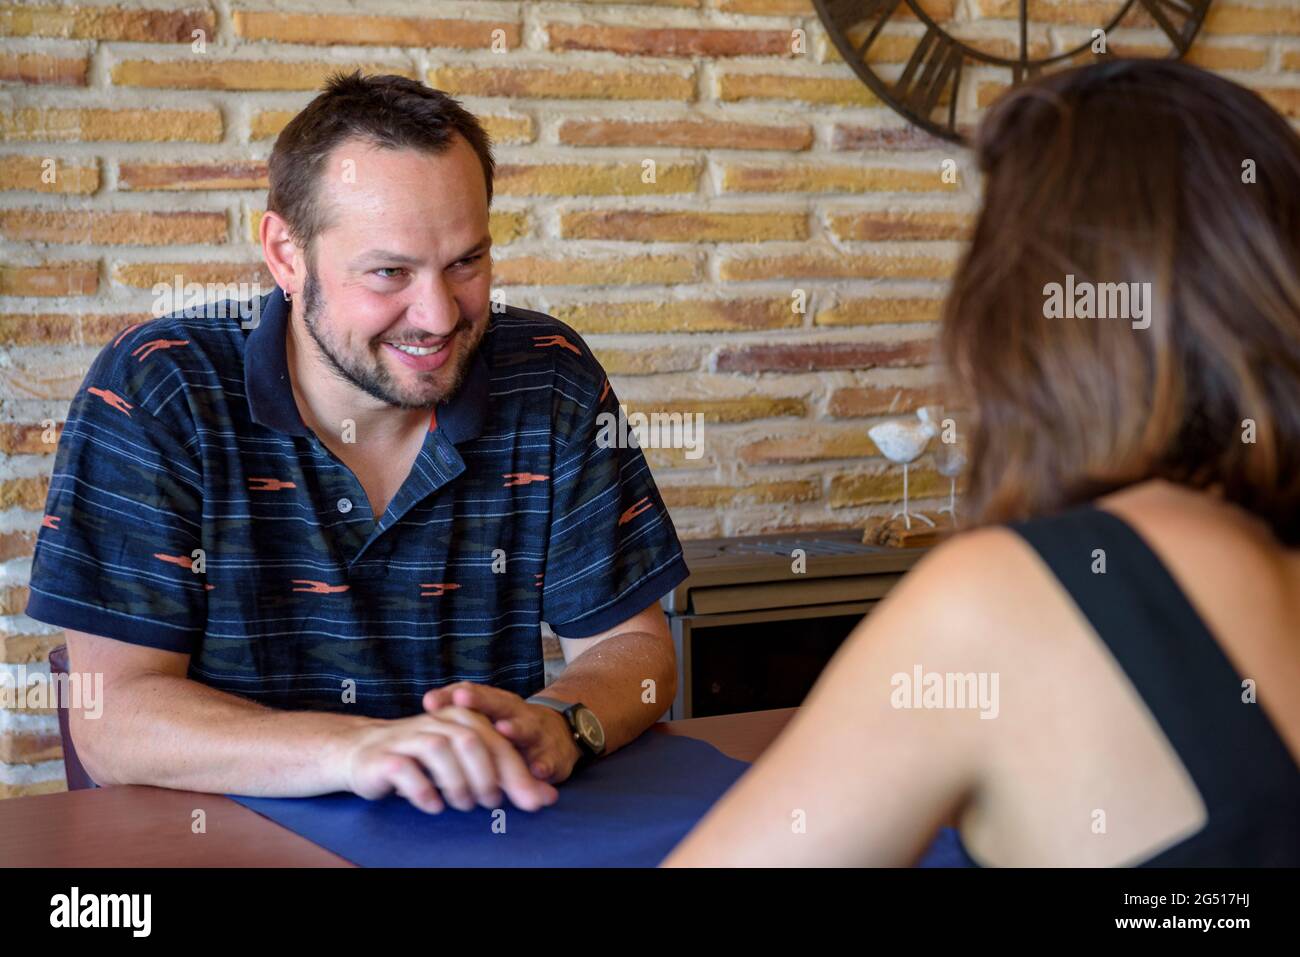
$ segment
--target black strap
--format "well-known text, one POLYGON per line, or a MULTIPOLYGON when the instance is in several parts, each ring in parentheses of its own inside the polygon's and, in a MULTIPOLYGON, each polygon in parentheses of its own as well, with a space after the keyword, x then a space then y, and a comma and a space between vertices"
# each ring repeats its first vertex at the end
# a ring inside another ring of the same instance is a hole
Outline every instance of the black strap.
MULTIPOLYGON (((1242 806, 1269 805, 1283 789, 1294 794, 1300 770, 1259 705, 1242 703, 1242 679, 1168 570, 1136 531, 1114 514, 1087 504, 1065 512, 1009 525, 1035 549, 1062 584, 1138 691, 1188 771, 1208 810, 1207 831, 1220 816, 1235 819, 1242 806), (1105 573, 1093 573, 1094 563, 1104 554, 1105 573)), ((1266 676, 1244 676, 1257 678, 1259 694, 1270 694, 1266 676)))

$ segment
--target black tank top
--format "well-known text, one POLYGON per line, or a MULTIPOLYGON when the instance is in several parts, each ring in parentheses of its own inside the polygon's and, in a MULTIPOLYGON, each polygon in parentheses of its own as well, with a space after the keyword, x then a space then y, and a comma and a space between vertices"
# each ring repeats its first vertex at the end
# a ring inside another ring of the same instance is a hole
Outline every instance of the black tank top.
MULTIPOLYGON (((1254 677, 1258 699, 1300 693, 1300 689, 1278 688, 1266 674, 1240 676, 1165 566, 1134 529, 1114 514, 1087 504, 1059 514, 1008 525, 1036 550, 1098 634, 1143 699, 1197 787, 1208 814, 1203 829, 1145 861, 1139 866, 1300 866, 1300 769, 1258 703, 1243 703, 1243 680, 1254 677), (1093 573, 1096 548, 1105 551, 1105 573, 1093 573)), ((957 840, 957 850, 971 866, 979 866, 957 840)), ((1300 625, 1297 621, 1296 640, 1300 647, 1300 625)))

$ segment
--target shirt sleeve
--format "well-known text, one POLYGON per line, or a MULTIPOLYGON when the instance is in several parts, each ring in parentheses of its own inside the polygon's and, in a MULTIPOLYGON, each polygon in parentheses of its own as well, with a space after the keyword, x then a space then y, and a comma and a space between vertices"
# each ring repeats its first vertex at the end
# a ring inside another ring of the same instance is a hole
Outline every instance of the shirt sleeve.
POLYGON ((111 343, 96 358, 72 403, 58 447, 30 577, 30 597, 24 613, 38 621, 127 642, 177 652, 194 653, 206 629, 207 605, 202 543, 203 474, 194 433, 184 434, 183 423, 167 424, 143 407, 117 370, 111 343))
POLYGON ((590 393, 559 369, 555 393, 556 449, 552 481, 552 512, 543 588, 543 618, 557 635, 567 638, 591 637, 626 621, 668 593, 689 575, 675 529, 640 448, 608 439, 617 436, 618 401, 599 364, 575 333, 568 337, 581 344, 585 380, 597 383, 590 393))

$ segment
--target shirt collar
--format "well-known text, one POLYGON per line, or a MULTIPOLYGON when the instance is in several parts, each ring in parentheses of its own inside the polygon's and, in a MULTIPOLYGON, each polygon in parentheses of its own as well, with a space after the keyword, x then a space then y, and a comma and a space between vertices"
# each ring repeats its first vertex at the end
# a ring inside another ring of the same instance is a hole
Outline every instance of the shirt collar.
MULTIPOLYGON (((289 435, 309 436, 313 434, 303 422, 293 397, 287 362, 285 341, 290 310, 281 288, 277 286, 262 300, 255 314, 258 318, 248 337, 245 350, 244 383, 253 422, 289 435)), ((473 355, 465 379, 456 394, 436 408, 431 431, 440 431, 451 443, 456 444, 480 436, 486 422, 489 397, 489 372, 480 346, 473 355)))

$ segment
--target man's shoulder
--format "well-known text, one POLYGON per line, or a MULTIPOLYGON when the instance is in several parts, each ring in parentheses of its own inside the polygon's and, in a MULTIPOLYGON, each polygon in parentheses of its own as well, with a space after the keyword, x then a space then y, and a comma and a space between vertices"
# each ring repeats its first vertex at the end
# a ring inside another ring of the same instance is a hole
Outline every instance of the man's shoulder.
POLYGON ((181 310, 130 325, 113 335, 104 345, 86 375, 87 386, 110 390, 157 416, 174 396, 196 386, 209 387, 218 385, 221 377, 242 376, 243 343, 248 333, 242 324, 249 312, 244 302, 226 300, 181 310))
POLYGON ((502 312, 492 314, 490 327, 494 364, 500 368, 509 367, 532 366, 538 369, 550 369, 589 390, 598 390, 603 386, 606 376, 603 368, 579 333, 567 324, 545 313, 514 306, 505 306, 502 312))

